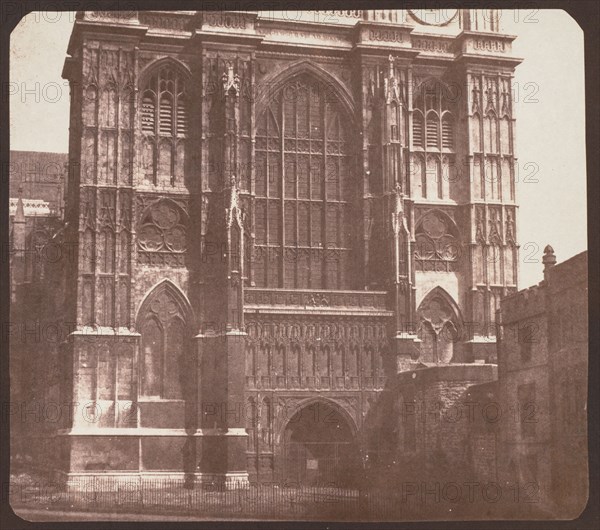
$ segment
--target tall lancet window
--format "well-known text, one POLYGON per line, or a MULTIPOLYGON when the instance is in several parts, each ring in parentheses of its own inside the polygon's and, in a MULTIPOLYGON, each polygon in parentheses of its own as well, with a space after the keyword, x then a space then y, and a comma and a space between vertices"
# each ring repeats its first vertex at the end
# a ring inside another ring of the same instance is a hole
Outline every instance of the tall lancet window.
POLYGON ((455 99, 449 87, 439 80, 431 79, 424 82, 414 90, 412 122, 413 173, 414 189, 420 191, 420 196, 429 200, 444 199, 451 198, 451 184, 455 179, 455 99), (424 164, 427 166, 426 173, 421 172, 424 164))
POLYGON ((271 102, 257 119, 256 150, 255 255, 252 263, 256 285, 270 287, 337 289, 351 288, 351 242, 354 229, 351 223, 350 207, 354 190, 357 186, 354 180, 354 160, 351 140, 352 128, 346 115, 330 88, 308 77, 297 77, 289 82, 271 98, 271 102))
POLYGON ((188 135, 188 101, 186 91, 187 75, 181 71, 184 69, 167 64, 145 77, 145 82, 141 88, 140 115, 139 127, 142 133, 141 162, 144 181, 149 184, 161 187, 184 187, 184 174, 186 162, 186 142, 188 135))

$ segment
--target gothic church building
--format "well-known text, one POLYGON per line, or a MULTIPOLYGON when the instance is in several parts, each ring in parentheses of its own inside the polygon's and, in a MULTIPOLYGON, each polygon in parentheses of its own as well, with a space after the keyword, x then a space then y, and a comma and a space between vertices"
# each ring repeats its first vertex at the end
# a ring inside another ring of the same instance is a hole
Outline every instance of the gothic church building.
POLYGON ((498 12, 450 9, 293 12, 78 12, 63 72, 71 87, 69 167, 66 195, 64 241, 78 250, 65 268, 65 320, 78 324, 60 350, 62 397, 76 405, 58 432, 61 468, 72 485, 87 476, 143 477, 162 476, 228 484, 259 480, 350 483, 395 450, 376 434, 387 413, 379 405, 403 372, 427 368, 465 370, 473 382, 490 379, 496 359, 494 316, 501 298, 517 290, 517 270, 513 74, 520 60, 511 54, 512 36, 501 33, 498 12))

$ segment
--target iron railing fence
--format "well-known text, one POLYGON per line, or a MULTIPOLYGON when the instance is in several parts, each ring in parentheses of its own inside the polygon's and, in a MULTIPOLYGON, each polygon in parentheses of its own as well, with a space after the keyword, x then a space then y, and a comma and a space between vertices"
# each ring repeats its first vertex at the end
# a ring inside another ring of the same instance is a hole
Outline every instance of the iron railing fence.
MULTIPOLYGON (((435 488, 433 484, 425 482, 407 483, 396 488, 392 486, 384 490, 372 488, 354 489, 330 485, 310 486, 294 484, 262 483, 223 485, 201 484, 166 478, 138 478, 129 482, 109 477, 82 477, 75 487, 68 488, 47 478, 13 477, 9 485, 9 500, 13 510, 28 509, 61 512, 92 512, 191 516, 201 519, 310 520, 383 521, 414 521, 448 519, 533 518, 547 516, 543 503, 532 503, 529 497, 515 498, 513 490, 507 491, 501 497, 479 499, 471 495, 455 498, 456 488, 435 488)), ((2 497, 7 493, 3 487, 2 497)))
POLYGON ((10 494, 10 504, 16 511, 20 508, 95 512, 194 515, 201 517, 233 518, 311 520, 396 520, 419 519, 418 509, 401 500, 394 492, 365 491, 341 488, 334 486, 311 486, 267 484, 201 485, 186 486, 181 480, 154 478, 128 483, 109 478, 80 479, 76 488, 65 488, 54 482, 11 483, 10 494))

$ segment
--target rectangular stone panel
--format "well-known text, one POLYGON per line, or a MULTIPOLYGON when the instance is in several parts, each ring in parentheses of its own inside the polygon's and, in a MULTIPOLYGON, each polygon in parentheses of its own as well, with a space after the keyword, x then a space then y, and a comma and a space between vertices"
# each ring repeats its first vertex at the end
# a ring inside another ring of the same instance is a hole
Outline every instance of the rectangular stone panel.
POLYGON ((185 437, 171 437, 161 436, 159 437, 143 437, 141 441, 142 453, 142 466, 144 470, 163 471, 184 471, 183 460, 185 437))
POLYGON ((182 429, 185 427, 184 422, 184 413, 185 403, 182 401, 139 401, 140 427, 182 429))
POLYGON ((138 470, 138 441, 136 437, 89 436, 71 438, 71 471, 109 471, 138 470))

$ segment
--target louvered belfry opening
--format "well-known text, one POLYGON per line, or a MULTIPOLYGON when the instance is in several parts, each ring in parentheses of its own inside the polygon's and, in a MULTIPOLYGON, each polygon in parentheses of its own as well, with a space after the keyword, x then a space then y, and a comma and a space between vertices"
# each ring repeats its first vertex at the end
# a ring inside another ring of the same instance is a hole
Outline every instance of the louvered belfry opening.
POLYGON ((420 190, 422 198, 431 199, 450 199, 450 184, 454 178, 455 164, 455 101, 449 88, 445 83, 437 79, 429 79, 417 86, 414 92, 412 126, 413 165, 416 173, 417 191, 420 190))
POLYGON ((339 103, 325 85, 308 76, 293 78, 276 96, 257 119, 256 150, 256 207, 254 277, 258 287, 272 287, 332 289, 351 288, 351 205, 353 189, 353 155, 349 122, 339 103))
POLYGON ((153 72, 142 88, 140 123, 140 128, 143 135, 142 160, 142 168, 144 179, 147 183, 162 186, 182 186, 185 168, 186 140, 188 133, 188 112, 186 96, 186 77, 177 69, 170 65, 166 65, 153 72))

